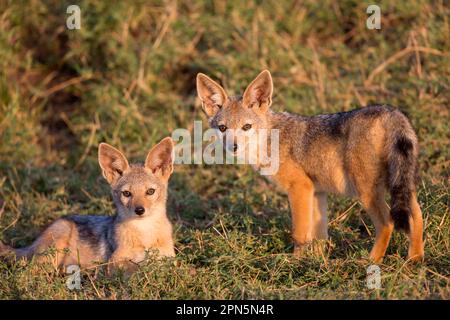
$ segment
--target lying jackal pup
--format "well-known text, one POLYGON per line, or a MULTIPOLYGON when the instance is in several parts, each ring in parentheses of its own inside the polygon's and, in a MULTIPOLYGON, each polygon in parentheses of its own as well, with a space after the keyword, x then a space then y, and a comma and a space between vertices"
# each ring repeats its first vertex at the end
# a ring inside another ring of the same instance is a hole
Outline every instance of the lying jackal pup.
MULTIPOLYGON (((324 239, 328 238, 327 227, 327 192, 357 196, 375 224, 376 234, 375 244, 370 254, 371 259, 377 262, 381 261, 387 248, 393 229, 404 229, 408 234, 410 242, 408 254, 409 259, 420 260, 424 256, 422 234, 423 224, 421 210, 417 201, 415 182, 417 166, 418 142, 413 129, 407 118, 399 111, 389 106, 374 105, 352 111, 306 117, 287 113, 276 113, 271 110, 273 84, 269 71, 263 71, 247 88, 242 97, 229 97, 221 86, 202 73, 197 75, 197 89, 203 108, 209 119, 210 126, 222 132, 226 140, 225 147, 236 154, 241 149, 249 148, 247 144, 239 144, 238 139, 230 143, 228 135, 232 135, 231 140, 236 139, 235 131, 239 129, 249 134, 251 130, 266 129, 278 129, 280 142, 279 171, 270 178, 287 191, 291 209, 295 247, 295 252, 300 254, 303 246, 315 239, 324 239), (391 196, 391 209, 385 202, 386 190, 391 196)), ((268 146, 258 146, 258 148, 270 148, 270 141, 268 146)))
POLYGON ((168 181, 173 169, 173 143, 171 138, 165 138, 149 152, 144 165, 129 165, 127 160, 122 153, 113 147, 105 143, 100 143, 98 154, 99 163, 105 178, 111 186, 113 200, 118 212, 113 216, 91 216, 83 215, 63 217, 52 223, 30 246, 25 248, 15 249, 0 243, 0 255, 11 253, 17 257, 24 257, 28 259, 35 255, 38 260, 47 259, 41 253, 50 247, 57 248, 56 265, 65 266, 76 264, 82 266, 89 266, 97 262, 110 262, 113 269, 118 267, 128 269, 145 259, 146 251, 150 249, 156 249, 161 256, 175 256, 174 245, 172 237, 172 227, 166 215, 166 205, 168 181))

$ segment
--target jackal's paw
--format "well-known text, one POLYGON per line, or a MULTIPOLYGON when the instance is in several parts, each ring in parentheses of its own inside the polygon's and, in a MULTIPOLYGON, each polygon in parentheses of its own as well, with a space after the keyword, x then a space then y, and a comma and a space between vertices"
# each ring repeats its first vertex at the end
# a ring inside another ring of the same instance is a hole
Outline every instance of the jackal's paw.
POLYGON ((311 243, 310 248, 313 255, 316 256, 325 258, 328 257, 331 246, 329 241, 324 239, 321 240, 317 239, 311 243))
POLYGON ((296 244, 294 247, 294 256, 299 258, 304 256, 309 255, 325 258, 329 256, 329 251, 332 246, 328 240, 318 240, 316 239, 309 242, 302 244, 296 244))
POLYGON ((302 246, 294 246, 293 255, 293 256, 297 258, 301 258, 303 255, 303 250, 302 246))
POLYGON ((307 251, 309 246, 310 246, 310 243, 306 243, 304 244, 296 244, 294 245, 294 249, 293 253, 294 257, 299 258, 300 258, 304 257, 307 251))
POLYGON ((419 263, 424 261, 424 252, 422 251, 418 251, 420 252, 412 253, 408 253, 408 261, 414 262, 415 263, 419 263))
POLYGON ((113 260, 108 262, 107 269, 107 274, 109 277, 118 276, 122 276, 126 278, 127 278, 134 272, 138 269, 138 264, 135 263, 131 261, 127 260, 115 261, 113 260))
POLYGON ((381 255, 377 253, 372 251, 369 256, 369 260, 373 263, 377 264, 381 264, 383 261, 384 255, 381 255))

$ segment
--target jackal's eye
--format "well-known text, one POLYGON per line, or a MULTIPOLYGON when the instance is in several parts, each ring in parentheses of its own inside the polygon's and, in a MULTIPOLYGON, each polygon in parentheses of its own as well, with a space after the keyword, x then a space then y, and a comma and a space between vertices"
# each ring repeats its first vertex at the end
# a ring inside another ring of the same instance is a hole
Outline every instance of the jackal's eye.
POLYGON ((131 197, 131 192, 124 190, 126 191, 122 191, 122 194, 123 196, 129 198, 127 197, 131 197))
POLYGON ((242 128, 242 130, 247 131, 251 129, 252 125, 250 124, 245 124, 242 128))
POLYGON ((153 195, 155 193, 155 189, 153 188, 151 188, 147 190, 146 193, 148 195, 153 195))
POLYGON ((219 125, 218 127, 221 132, 225 132, 227 129, 228 128, 224 125, 219 125))

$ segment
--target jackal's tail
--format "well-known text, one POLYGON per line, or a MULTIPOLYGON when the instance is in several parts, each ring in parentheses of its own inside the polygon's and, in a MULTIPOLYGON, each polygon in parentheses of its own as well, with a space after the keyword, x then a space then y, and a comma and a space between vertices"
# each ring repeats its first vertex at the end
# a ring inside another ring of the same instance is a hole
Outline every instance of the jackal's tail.
MULTIPOLYGON (((13 248, 7 245, 5 245, 0 239, 0 258, 4 256, 9 255, 15 252, 13 248)), ((0 200, 0 216, 3 211, 5 206, 5 202, 1 199, 0 200)))
POLYGON ((0 241, 0 257, 15 253, 13 248, 9 246, 4 244, 4 243, 0 241))
POLYGON ((388 158, 388 170, 389 176, 388 181, 388 185, 391 196, 391 208, 390 213, 396 229, 408 232, 410 227, 409 220, 412 213, 411 208, 411 199, 415 191, 415 185, 417 174, 417 139, 413 130, 406 117, 402 115, 404 119, 393 133, 391 140, 391 146, 388 158))

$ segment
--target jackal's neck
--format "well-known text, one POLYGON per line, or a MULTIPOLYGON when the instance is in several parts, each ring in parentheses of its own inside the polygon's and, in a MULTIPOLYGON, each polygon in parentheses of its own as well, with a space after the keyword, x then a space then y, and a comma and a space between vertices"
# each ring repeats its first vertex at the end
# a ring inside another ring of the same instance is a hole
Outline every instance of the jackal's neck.
POLYGON ((269 127, 269 129, 279 129, 281 135, 290 135, 294 133, 299 135, 303 130, 308 118, 299 115, 286 112, 274 112, 269 109, 267 116, 269 127))

